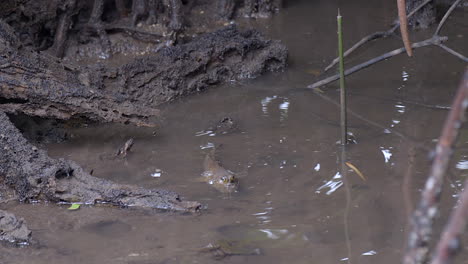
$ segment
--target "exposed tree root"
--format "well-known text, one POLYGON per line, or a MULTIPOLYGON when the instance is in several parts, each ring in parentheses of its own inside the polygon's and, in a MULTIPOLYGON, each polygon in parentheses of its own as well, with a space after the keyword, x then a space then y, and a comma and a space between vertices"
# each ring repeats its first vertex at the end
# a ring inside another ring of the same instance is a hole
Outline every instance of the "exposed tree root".
POLYGON ((138 59, 116 68, 111 67, 105 68, 100 65, 92 66, 85 68, 63 64, 58 60, 45 54, 33 52, 26 48, 20 48, 20 43, 7 24, 0 22, 0 52, 5 55, 0 58, 0 109, 10 113, 22 112, 29 115, 67 119, 74 117, 81 117, 101 122, 113 122, 130 123, 142 126, 153 126, 157 125, 149 118, 158 116, 157 106, 184 95, 202 90, 208 86, 222 82, 254 77, 266 71, 282 70, 286 64, 287 52, 285 47, 278 42, 266 40, 257 32, 251 31, 242 33, 231 27, 201 37, 185 45, 163 49, 157 54, 138 59))

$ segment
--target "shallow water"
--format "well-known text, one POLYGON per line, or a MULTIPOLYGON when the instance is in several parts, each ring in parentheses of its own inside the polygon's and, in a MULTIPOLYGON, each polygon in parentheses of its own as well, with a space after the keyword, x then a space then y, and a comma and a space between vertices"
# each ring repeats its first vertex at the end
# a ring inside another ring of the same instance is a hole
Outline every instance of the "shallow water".
MULTIPOLYGON (((2 263, 217 263, 210 253, 201 253, 199 249, 220 239, 242 241, 261 254, 229 256, 220 261, 227 263, 394 263, 400 261, 406 238, 407 213, 416 200, 429 168, 428 152, 439 135, 447 110, 440 109, 450 105, 464 67, 462 62, 439 49, 430 47, 416 50, 413 60, 401 55, 375 65, 347 78, 349 93, 348 107, 367 120, 349 114, 350 129, 359 143, 348 146, 344 157, 367 177, 366 182, 350 169, 341 167, 342 149, 336 143, 339 139, 339 109, 332 103, 304 88, 319 78, 313 74, 324 68, 335 54, 335 22, 337 3, 333 1, 291 1, 288 7, 267 26, 260 21, 251 23, 274 38, 282 40, 290 50, 290 66, 285 72, 271 74, 252 80, 230 83, 178 101, 164 107, 161 127, 154 130, 120 125, 103 125, 72 130, 73 137, 69 142, 45 145, 51 156, 72 159, 97 176, 121 183, 174 190, 188 200, 198 200, 207 207, 199 214, 164 213, 148 210, 84 207, 76 211, 68 211, 65 206, 46 204, 24 205, 10 204, 3 206, 27 221, 39 246, 20 249, 0 248, 2 263), (217 155, 225 167, 239 175, 240 190, 229 195, 221 193, 199 179, 203 171, 203 159, 213 145, 217 146, 217 155), (226 135, 207 132, 207 128, 226 116, 237 122, 238 131, 226 135), (108 159, 130 137, 135 139, 135 146, 125 159, 108 159), (161 170, 160 177, 154 177, 157 170, 161 170)), ((340 8, 345 20, 345 46, 353 43, 366 34, 386 28, 396 14, 394 4, 387 1, 341 1, 340 8)), ((467 130, 464 128, 443 196, 443 216, 452 207, 468 167, 467 130)), ((466 35, 459 34, 466 25, 459 9, 442 32, 451 38, 450 46, 467 55, 466 35)), ((357 51, 347 62, 353 64, 400 46, 400 39, 378 40, 357 51)), ((335 100, 339 97, 335 83, 324 88, 325 95, 335 100)), ((432 30, 417 32, 413 38, 424 39, 432 30)), ((461 264, 466 253, 458 258, 461 264)))

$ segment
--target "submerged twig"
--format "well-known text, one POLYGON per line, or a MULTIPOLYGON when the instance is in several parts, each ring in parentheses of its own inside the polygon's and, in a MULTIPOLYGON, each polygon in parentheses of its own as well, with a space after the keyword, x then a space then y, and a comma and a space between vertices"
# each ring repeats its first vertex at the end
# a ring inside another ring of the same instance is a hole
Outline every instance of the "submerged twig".
POLYGON ((421 200, 410 222, 412 229, 409 234, 408 243, 408 248, 403 260, 404 264, 419 264, 424 263, 427 258, 429 242, 432 234, 432 224, 438 209, 438 204, 442 188, 444 175, 447 170, 449 161, 453 153, 452 149, 455 143, 461 123, 463 119, 465 111, 468 105, 468 68, 465 72, 462 82, 458 90, 449 114, 445 122, 442 132, 435 150, 435 155, 431 170, 423 191, 421 200))
POLYGON ((441 43, 437 43, 439 44, 435 44, 451 54, 466 62, 468 62, 468 57, 466 57, 463 55, 457 52, 441 43))
POLYGON ((447 11, 444 16, 441 20, 435 32, 434 31, 434 35, 438 35, 442 27, 443 26, 450 15, 455 8, 462 0, 456 0, 447 11))
MULTIPOLYGON (((346 76, 361 70, 374 64, 381 61, 400 54, 406 51, 404 47, 403 47, 398 49, 391 51, 362 63, 351 68, 345 71, 345 76, 346 76)), ((447 40, 447 37, 434 36, 430 38, 419 42, 417 42, 412 44, 412 48, 414 49, 431 45, 436 45, 442 42, 447 40)), ((330 83, 339 79, 339 73, 319 81, 307 86, 307 88, 316 88, 330 83)))
MULTIPOLYGON (((458 0, 453 3, 440 22, 435 32, 431 38, 412 44, 411 47, 415 49, 416 48, 432 45, 439 46, 451 54, 463 60, 464 61, 468 61, 466 57, 458 53, 443 45, 441 47, 441 42, 447 41, 448 37, 438 35, 439 32, 449 16, 457 5, 462 1, 458 0)), ((371 65, 386 59, 394 56, 400 54, 405 51, 405 48, 401 48, 386 53, 355 66, 345 71, 345 75, 349 75, 371 65)), ((338 79, 339 75, 334 75, 321 80, 316 82, 306 87, 315 88, 325 85, 338 79)))

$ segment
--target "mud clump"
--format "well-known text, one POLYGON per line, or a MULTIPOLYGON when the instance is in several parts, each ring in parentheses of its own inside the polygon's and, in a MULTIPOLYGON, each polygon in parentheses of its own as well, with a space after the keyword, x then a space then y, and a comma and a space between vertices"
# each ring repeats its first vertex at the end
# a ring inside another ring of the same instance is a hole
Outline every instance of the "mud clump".
POLYGON ((144 106, 155 107, 161 104, 189 94, 201 91, 210 86, 230 81, 256 77, 266 72, 279 71, 285 69, 287 58, 287 48, 279 42, 266 39, 257 31, 252 30, 241 32, 233 25, 220 30, 203 35, 186 44, 162 49, 159 53, 139 58, 118 68, 110 68, 102 69, 90 67, 89 72, 101 72, 102 80, 96 85, 113 97, 119 96, 122 100, 131 100, 141 102, 144 106))
POLYGON ((18 218, 14 215, 6 211, 0 210, 0 241, 5 243, 9 243, 15 245, 28 245, 31 241, 31 232, 26 225, 25 221, 21 218, 18 218))

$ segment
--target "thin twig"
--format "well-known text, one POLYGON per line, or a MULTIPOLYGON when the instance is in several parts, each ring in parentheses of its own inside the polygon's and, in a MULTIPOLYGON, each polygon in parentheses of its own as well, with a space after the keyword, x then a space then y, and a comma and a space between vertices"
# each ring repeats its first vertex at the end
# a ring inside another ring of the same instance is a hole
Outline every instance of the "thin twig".
POLYGON ((441 20, 435 32, 434 31, 434 35, 438 35, 442 27, 443 26, 450 15, 455 8, 462 0, 458 0, 454 2, 445 14, 444 16, 441 20))
MULTIPOLYGON (((380 38, 384 38, 388 37, 392 35, 396 29, 398 29, 400 24, 398 20, 394 26, 390 29, 386 31, 379 31, 366 36, 363 38, 349 49, 345 51, 344 56, 345 57, 346 57, 358 48, 364 44, 370 41, 380 38)), ((433 0, 426 0, 410 12, 407 16, 408 20, 411 17, 418 11, 430 2, 433 0)), ((331 64, 326 67, 324 71, 327 71, 337 64, 339 60, 338 56, 337 59, 336 57, 332 62, 331 64)))
MULTIPOLYGON (((432 38, 412 44, 412 48, 416 48, 424 46, 433 45, 439 46, 451 54, 457 57, 466 62, 467 60, 465 56, 451 49, 446 46, 441 44, 441 42, 445 41, 449 38, 440 36, 438 34, 448 18, 454 9, 462 0, 458 0, 453 3, 440 22, 432 38)), ((345 75, 349 75, 353 73, 385 59, 389 58, 402 53, 405 50, 400 48, 396 50, 386 53, 378 57, 374 58, 345 71, 345 75)), ((334 75, 319 81, 308 86, 308 88, 314 88, 322 86, 334 81, 338 79, 338 75, 334 75)), ((379 34, 381 32, 376 32, 379 34)))
MULTIPOLYGON (((377 57, 355 66, 345 71, 345 76, 346 76, 363 69, 371 65, 386 59, 400 54, 405 52, 405 48, 403 47, 386 53, 377 57)), ((430 38, 419 42, 417 42, 412 44, 412 48, 414 49, 431 45, 436 45, 436 44, 447 40, 447 37, 434 36, 430 38)), ((322 80, 307 86, 307 88, 316 88, 327 84, 339 79, 339 74, 334 75, 322 80)))
MULTIPOLYGON (((385 38, 389 36, 394 32, 390 32, 390 30, 385 32, 383 31, 376 32, 367 36, 363 38, 349 49, 344 52, 344 57, 346 57, 358 48, 364 44, 372 40, 380 38, 385 38)), ((339 58, 337 56, 332 62, 332 63, 327 66, 324 71, 327 71, 337 64, 339 62, 339 58)))
POLYGON ((425 262, 429 249, 428 247, 432 233, 432 224, 438 210, 438 204, 443 183, 444 174, 446 173, 450 159, 453 153, 453 149, 464 114, 467 107, 468 93, 468 67, 455 97, 451 110, 445 122, 442 132, 435 150, 435 155, 431 170, 423 191, 421 200, 411 220, 410 225, 412 228, 409 234, 407 251, 403 260, 403 264, 420 264, 425 262))
POLYGON ((461 54, 446 46, 440 43, 439 44, 435 44, 451 54, 466 62, 468 62, 468 58, 461 54))

